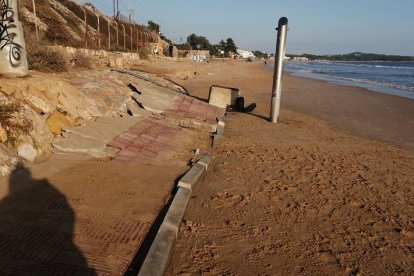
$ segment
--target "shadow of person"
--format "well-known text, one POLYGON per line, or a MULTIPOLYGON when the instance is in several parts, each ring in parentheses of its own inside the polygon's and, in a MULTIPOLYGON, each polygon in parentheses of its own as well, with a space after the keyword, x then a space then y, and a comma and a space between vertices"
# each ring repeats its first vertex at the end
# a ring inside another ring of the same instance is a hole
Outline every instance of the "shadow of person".
POLYGON ((96 275, 95 271, 88 267, 86 260, 81 251, 73 244, 73 235, 75 219, 75 214, 64 195, 51 185, 47 179, 37 180, 33 179, 29 170, 21 166, 21 169, 15 169, 9 178, 9 193, 0 203, 0 274, 7 275, 96 275))

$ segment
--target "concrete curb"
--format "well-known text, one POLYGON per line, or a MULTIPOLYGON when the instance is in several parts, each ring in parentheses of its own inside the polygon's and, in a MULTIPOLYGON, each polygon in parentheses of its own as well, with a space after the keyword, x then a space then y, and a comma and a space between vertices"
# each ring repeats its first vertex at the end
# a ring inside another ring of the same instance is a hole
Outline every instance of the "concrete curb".
POLYGON ((175 241, 178 235, 178 231, 192 194, 192 192, 203 173, 206 171, 212 159, 207 154, 197 162, 184 176, 178 183, 178 190, 160 227, 148 253, 144 261, 138 274, 140 276, 163 276, 168 265, 175 241))
POLYGON ((220 118, 217 124, 216 134, 214 134, 213 138, 212 147, 215 147, 217 144, 219 139, 223 137, 224 133, 225 124, 220 118))
POLYGON ((208 166, 211 161, 210 157, 206 155, 195 164, 184 176, 178 183, 178 187, 181 187, 189 189, 190 191, 194 190, 195 187, 198 182, 199 179, 205 170, 207 170, 208 166))

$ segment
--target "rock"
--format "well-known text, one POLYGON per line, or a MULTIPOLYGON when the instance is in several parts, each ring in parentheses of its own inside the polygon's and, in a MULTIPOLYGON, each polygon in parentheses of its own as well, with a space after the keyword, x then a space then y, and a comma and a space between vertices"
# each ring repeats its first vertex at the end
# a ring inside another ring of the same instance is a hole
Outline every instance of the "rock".
POLYGON ((19 161, 12 152, 12 151, 8 149, 4 146, 0 144, 0 176, 6 176, 10 174, 15 168, 19 161))
POLYGON ((0 142, 2 142, 3 143, 7 141, 7 139, 8 139, 6 130, 1 126, 1 123, 0 125, 0 142))
POLYGON ((27 160, 33 162, 37 155, 37 150, 31 144, 27 143, 23 143, 18 146, 18 155, 23 158, 27 160))
POLYGON ((0 88, 1 91, 5 93, 5 94, 10 96, 11 95, 15 93, 16 89, 16 85, 10 84, 2 84, 0 88))
POLYGON ((38 155, 45 153, 51 152, 51 142, 53 138, 52 134, 46 125, 46 116, 40 115, 33 110, 27 105, 22 105, 22 108, 20 116, 29 119, 31 122, 33 127, 29 134, 30 140, 23 142, 27 142, 30 144, 36 144, 37 148, 38 155))
POLYGON ((46 120, 46 124, 50 131, 55 135, 60 135, 61 133, 62 128, 69 127, 73 127, 74 125, 72 120, 68 115, 64 115, 58 111, 54 111, 46 120))
MULTIPOLYGON (((54 102, 49 100, 45 95, 43 91, 39 90, 39 88, 29 84, 25 89, 21 91, 23 99, 26 103, 27 103, 35 110, 39 113, 49 113, 56 109, 56 107, 57 101, 54 102)), ((44 89, 46 88, 41 87, 44 89)))

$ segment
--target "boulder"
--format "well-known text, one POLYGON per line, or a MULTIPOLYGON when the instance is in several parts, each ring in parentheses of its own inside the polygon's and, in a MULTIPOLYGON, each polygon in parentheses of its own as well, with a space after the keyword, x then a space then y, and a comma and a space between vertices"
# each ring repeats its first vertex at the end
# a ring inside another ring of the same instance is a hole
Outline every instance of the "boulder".
POLYGON ((33 162, 37 155, 37 150, 31 144, 27 143, 23 143, 18 146, 18 156, 19 156, 27 160, 33 162))
POLYGON ((58 111, 54 111, 46 120, 46 124, 50 131, 56 136, 61 134, 61 130, 64 128, 69 127, 73 127, 74 125, 72 120, 68 115, 64 115, 58 111))

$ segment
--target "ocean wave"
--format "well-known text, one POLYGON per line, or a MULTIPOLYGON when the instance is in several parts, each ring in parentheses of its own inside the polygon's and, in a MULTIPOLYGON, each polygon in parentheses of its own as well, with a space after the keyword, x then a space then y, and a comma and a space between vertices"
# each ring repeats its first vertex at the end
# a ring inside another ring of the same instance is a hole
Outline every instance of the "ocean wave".
POLYGON ((339 80, 348 81, 366 84, 370 85, 383 86, 381 87, 391 88, 409 91, 412 92, 414 92, 414 86, 411 86, 403 84, 399 84, 388 82, 377 81, 368 79, 349 78, 341 77, 334 77, 333 75, 333 78, 339 80))
MULTIPOLYGON (((379 68, 392 69, 396 69, 409 70, 414 71, 413 63, 412 65, 411 63, 407 66, 402 66, 388 65, 372 64, 362 63, 364 64, 348 63, 340 63, 347 66, 359 67, 370 68, 379 68), (412 66, 409 66, 410 65, 412 66)), ((338 62, 337 64, 339 64, 338 62)))

